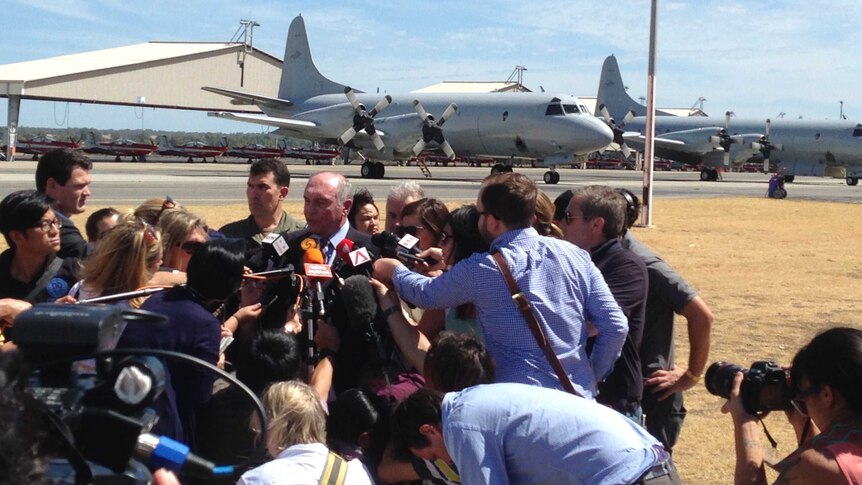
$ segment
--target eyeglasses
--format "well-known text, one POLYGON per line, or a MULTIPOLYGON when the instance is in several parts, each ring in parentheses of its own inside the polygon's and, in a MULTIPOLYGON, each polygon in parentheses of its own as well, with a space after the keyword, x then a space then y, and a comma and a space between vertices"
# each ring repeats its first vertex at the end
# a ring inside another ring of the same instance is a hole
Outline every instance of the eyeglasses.
POLYGON ((195 241, 189 241, 181 244, 180 246, 183 251, 190 255, 192 254, 204 246, 205 242, 195 241))
POLYGON ((62 222, 56 218, 51 220, 40 220, 37 225, 31 226, 34 228, 39 228, 41 231, 46 233, 50 231, 51 226, 55 226, 58 230, 63 227, 62 222))
POLYGON ((416 237, 419 229, 425 229, 425 226, 400 226, 395 230, 401 238, 406 234, 409 234, 416 237))
POLYGON ((811 396, 815 394, 819 391, 819 386, 813 386, 808 389, 804 391, 800 391, 791 399, 791 403, 796 410, 803 414, 808 415, 807 409, 807 405, 803 399, 807 397, 811 396))
POLYGON ((157 224, 160 218, 164 211, 168 209, 172 209, 176 208, 176 204, 170 196, 166 196, 166 197, 162 204, 161 208, 157 214, 154 219, 154 224, 157 224))
POLYGON ((573 220, 580 219, 585 219, 586 221, 586 217, 582 215, 578 216, 573 216, 569 211, 565 211, 565 218, 567 223, 571 223, 573 220))

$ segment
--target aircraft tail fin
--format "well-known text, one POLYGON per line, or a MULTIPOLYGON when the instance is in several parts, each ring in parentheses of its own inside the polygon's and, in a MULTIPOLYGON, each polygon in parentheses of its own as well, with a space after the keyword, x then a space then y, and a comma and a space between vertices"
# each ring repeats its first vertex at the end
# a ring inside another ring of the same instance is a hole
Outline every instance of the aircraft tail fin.
POLYGON ((85 135, 84 146, 86 148, 91 148, 96 146, 95 137, 94 132, 90 131, 85 135))
POLYGON ((220 146, 223 147, 228 147, 229 149, 229 144, 228 140, 226 136, 222 136, 220 142, 220 146))
POLYGON ((344 93, 345 86, 334 82, 322 75, 318 70, 313 61, 303 18, 298 15, 292 22, 289 28, 285 50, 283 67, 278 96, 279 98, 293 101, 307 99, 314 96, 325 94, 344 93))
POLYGON ((158 146, 160 150, 164 150, 170 148, 166 135, 161 135, 159 138, 158 146))
POLYGON ((630 97, 623 82, 615 56, 611 55, 604 60, 597 94, 596 105, 597 114, 600 106, 604 105, 607 109, 611 117, 617 120, 622 120, 628 111, 634 111, 634 116, 645 116, 647 108, 630 97))
POLYGON ((282 150, 286 150, 287 148, 287 141, 285 138, 281 138, 277 143, 278 148, 279 148, 282 150))

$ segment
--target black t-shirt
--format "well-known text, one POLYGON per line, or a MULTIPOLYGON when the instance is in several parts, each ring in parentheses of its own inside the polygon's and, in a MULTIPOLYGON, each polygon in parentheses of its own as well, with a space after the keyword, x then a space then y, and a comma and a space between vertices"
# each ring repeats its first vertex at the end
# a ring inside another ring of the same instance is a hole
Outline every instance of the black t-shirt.
POLYGON ((57 256, 63 258, 76 258, 80 260, 84 259, 88 256, 89 247, 78 229, 70 219, 59 212, 55 212, 58 218, 62 223, 60 230, 61 248, 57 256))
MULTIPOLYGON (((11 267, 14 254, 14 250, 10 248, 0 254, 0 298, 11 298, 25 300, 27 295, 33 290, 45 271, 57 256, 53 255, 47 258, 43 268, 30 282, 21 282, 11 276, 11 267)), ((28 301, 33 304, 37 303, 52 302, 68 293, 70 289, 78 280, 79 261, 74 258, 65 258, 54 276, 48 282, 44 289, 28 301)))
POLYGON ((599 384, 598 402, 611 405, 619 410, 623 408, 630 409, 633 404, 641 400, 643 391, 641 364, 639 352, 643 333, 648 290, 648 279, 646 266, 639 256, 621 246, 619 239, 613 239, 592 250, 591 254, 593 262, 601 272, 611 292, 627 318, 629 330, 620 355, 612 372, 605 381, 599 384))

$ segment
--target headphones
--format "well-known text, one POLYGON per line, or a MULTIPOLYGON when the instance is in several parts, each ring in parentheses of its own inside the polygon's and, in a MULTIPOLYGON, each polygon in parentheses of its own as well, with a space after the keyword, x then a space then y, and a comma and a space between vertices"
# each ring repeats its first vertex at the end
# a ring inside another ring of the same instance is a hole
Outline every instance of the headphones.
POLYGON ((628 189, 620 188, 616 191, 622 195, 626 202, 626 228, 630 227, 637 219, 639 215, 640 202, 636 196, 628 189))

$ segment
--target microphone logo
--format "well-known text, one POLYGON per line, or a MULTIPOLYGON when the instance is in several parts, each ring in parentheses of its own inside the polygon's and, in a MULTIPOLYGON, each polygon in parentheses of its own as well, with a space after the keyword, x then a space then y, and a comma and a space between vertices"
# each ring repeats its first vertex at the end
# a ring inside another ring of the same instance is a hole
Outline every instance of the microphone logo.
POLYGON ((305 251, 318 248, 318 244, 317 241, 313 238, 307 238, 303 240, 302 240, 300 244, 301 249, 305 251))
POLYGON ((357 267, 367 262, 371 262, 371 258, 366 248, 363 247, 349 253, 350 262, 353 267, 357 267))

